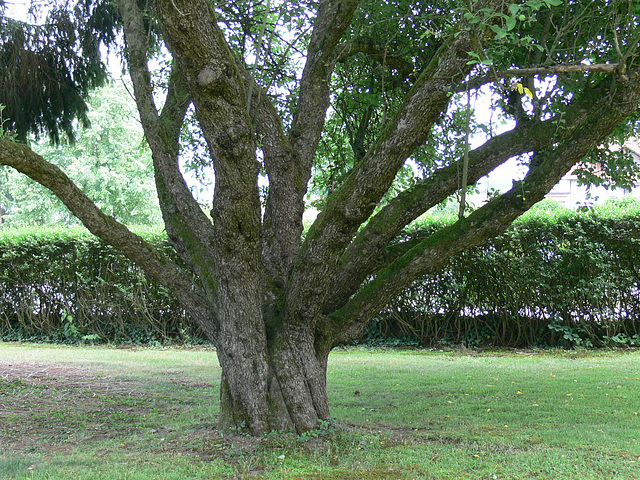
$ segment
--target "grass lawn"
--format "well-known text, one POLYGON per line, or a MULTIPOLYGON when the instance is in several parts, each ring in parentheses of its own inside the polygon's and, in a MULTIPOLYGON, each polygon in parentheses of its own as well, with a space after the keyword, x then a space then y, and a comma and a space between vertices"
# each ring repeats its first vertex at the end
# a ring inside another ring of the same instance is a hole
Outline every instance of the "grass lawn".
POLYGON ((217 430, 219 366, 214 352, 206 349, 133 349, 41 346, 0 343, 0 479, 90 480, 243 479, 640 479, 640 352, 473 352, 447 352, 400 350, 341 350, 331 354, 328 375, 330 403, 336 423, 304 436, 275 433, 260 440, 217 430))

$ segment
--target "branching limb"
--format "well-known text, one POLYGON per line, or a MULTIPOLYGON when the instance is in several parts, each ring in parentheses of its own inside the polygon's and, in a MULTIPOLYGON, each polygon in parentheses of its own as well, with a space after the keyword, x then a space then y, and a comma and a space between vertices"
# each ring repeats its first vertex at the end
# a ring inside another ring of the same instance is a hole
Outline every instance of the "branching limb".
MULTIPOLYGON (((436 171, 433 175, 398 195, 376 214, 358 234, 342 256, 332 290, 323 308, 323 313, 328 314, 342 306, 351 295, 355 293, 364 280, 373 273, 375 266, 389 243, 401 232, 403 228, 423 213, 441 202, 454 193, 458 183, 458 164, 453 164, 436 171)), ((592 99, 592 95, 582 95, 574 100, 562 116, 562 125, 559 118, 553 117, 543 122, 526 122, 518 124, 515 128, 492 138, 479 147, 469 152, 468 184, 475 184, 479 179, 510 158, 528 152, 551 147, 553 143, 567 138, 598 106, 592 99)), ((601 86, 600 94, 605 95, 604 87, 601 86)))
POLYGON ((180 133, 190 100, 177 66, 173 64, 169 82, 167 97, 160 116, 154 102, 150 74, 147 64, 147 37, 142 23, 143 14, 138 7, 137 2, 130 0, 122 0, 119 4, 123 18, 130 74, 132 79, 137 105, 145 135, 152 151, 157 190, 166 227, 170 240, 182 259, 190 266, 203 282, 203 286, 210 292, 213 288, 212 272, 213 262, 208 252, 213 234, 212 225, 191 194, 179 169, 178 162, 180 133))
MULTIPOLYGON (((284 287, 294 260, 299 250, 303 228, 302 219, 305 207, 303 195, 299 193, 304 191, 306 185, 302 182, 300 160, 295 154, 289 140, 285 134, 279 114, 263 88, 256 84, 249 72, 243 69, 243 76, 247 84, 254 84, 250 116, 255 119, 254 124, 263 154, 263 160, 266 172, 269 178, 269 189, 263 217, 263 250, 262 254, 265 270, 270 279, 271 288, 281 291, 284 287)), ((267 293, 267 297, 275 297, 276 293, 267 293)))
POLYGON ((636 72, 631 80, 622 80, 621 88, 613 88, 610 95, 602 95, 601 91, 591 93, 593 102, 598 105, 569 136, 546 154, 539 165, 531 169, 523 181, 516 182, 511 190, 478 209, 466 218, 433 234, 403 255, 386 268, 377 273, 375 279, 365 286, 348 301, 344 307, 331 314, 326 327, 341 334, 337 335, 334 345, 355 338, 370 319, 394 297, 419 277, 443 268, 452 256, 474 246, 482 244, 508 227, 514 220, 542 198, 564 175, 592 149, 601 143, 623 120, 636 111, 640 95, 640 76, 636 72))
POLYGON ((261 211, 258 178, 260 167, 256 155, 257 144, 255 130, 247 109, 248 90, 241 69, 218 23, 213 4, 207 0, 155 0, 154 6, 169 48, 182 74, 215 170, 215 191, 212 212, 212 235, 210 249, 214 267, 215 294, 212 299, 218 311, 220 327, 217 355, 224 372, 224 409, 220 417, 236 422, 241 417, 247 420, 247 428, 254 432, 263 432, 270 429, 268 405, 264 400, 268 394, 268 364, 267 341, 263 312, 263 280, 261 211), (177 14, 174 4, 183 14, 177 14))
MULTIPOLYGON (((324 125, 330 98, 330 78, 335 66, 335 49, 350 23, 360 0, 323 0, 319 4, 307 53, 307 60, 302 74, 298 104, 289 135, 288 149, 273 153, 265 149, 265 166, 269 175, 270 187, 264 218, 264 252, 265 265, 274 280, 273 288, 281 290, 289 278, 295 258, 299 251, 304 209, 304 198, 317 148, 324 125)), ((269 138, 265 136, 265 147, 269 148, 269 138)))
POLYGON ((201 325, 209 337, 215 341, 218 334, 217 320, 206 299, 203 291, 193 285, 192 277, 138 236, 129 231, 127 227, 105 214, 56 166, 50 163, 26 146, 4 139, 0 141, 0 165, 8 165, 31 178, 53 192, 86 227, 95 235, 119 250, 128 258, 140 266, 149 275, 171 290, 201 325))
POLYGON ((257 180, 259 166, 255 154, 256 148, 254 130, 246 110, 247 102, 246 85, 234 54, 224 39, 224 35, 217 23, 213 7, 207 1, 159 0, 155 2, 158 16, 164 27, 168 45, 177 61, 187 89, 195 107, 196 115, 209 149, 216 176, 216 190, 212 214, 214 218, 213 235, 215 242, 236 231, 233 248, 237 248, 239 262, 249 261, 254 269, 259 270, 261 241, 260 210, 257 180), (177 15, 173 3, 183 12, 184 16, 177 15))
POLYGON ((153 155, 156 184, 168 236, 181 257, 200 278, 209 295, 213 294, 215 290, 213 276, 214 264, 211 251, 214 235, 213 226, 194 198, 180 170, 178 161, 180 132, 190 100, 177 67, 174 63, 170 77, 166 99, 160 117, 160 141, 153 155))
MULTIPOLYGON (((355 293, 364 280, 372 273, 390 242, 401 232, 404 227, 423 213, 441 202, 454 193, 458 186, 458 165, 454 164, 437 170, 433 175, 398 195, 376 214, 359 233, 342 256, 332 289, 323 308, 324 313, 328 314, 344 305, 348 298, 355 293)), ((550 123, 538 124, 532 122, 492 138, 481 146, 469 152, 468 184, 474 184, 482 177, 511 157, 546 146, 556 127, 550 123)))
MULTIPOLYGON (((453 35, 442 45, 429 66, 423 71, 412 92, 362 161, 352 172, 341 186, 328 197, 326 206, 309 231, 295 265, 289 293, 286 302, 287 314, 296 322, 306 322, 315 317, 330 285, 340 257, 360 226, 364 223, 389 187, 408 156, 425 141, 430 130, 449 104, 451 97, 448 87, 452 82, 461 81, 471 69, 468 52, 472 50, 469 30, 461 30, 457 36, 453 35)), ((500 0, 489 0, 481 5, 497 8, 503 4, 500 0)))
MULTIPOLYGON (((351 244, 342 257, 332 292, 323 308, 324 313, 328 314, 342 306, 368 276, 373 273, 388 244, 401 232, 402 228, 427 210, 438 204, 454 192, 457 184, 457 164, 437 170, 434 175, 397 196, 368 222, 351 244)), ((513 130, 494 137, 481 146, 470 152, 469 183, 472 184, 509 158, 519 154, 551 147, 553 143, 564 139, 573 133, 598 106, 593 100, 593 95, 607 95, 602 86, 598 92, 579 97, 570 105, 562 117, 563 123, 561 129, 557 118, 552 118, 544 122, 530 122, 519 125, 513 130)))
POLYGON ((352 17, 360 0, 323 0, 319 4, 307 53, 307 60, 301 77, 299 100, 296 114, 293 121, 289 137, 295 153, 299 158, 304 169, 303 173, 305 185, 310 176, 312 165, 316 150, 324 125, 326 112, 329 105, 330 87, 330 78, 335 66, 335 49, 351 22, 352 17))

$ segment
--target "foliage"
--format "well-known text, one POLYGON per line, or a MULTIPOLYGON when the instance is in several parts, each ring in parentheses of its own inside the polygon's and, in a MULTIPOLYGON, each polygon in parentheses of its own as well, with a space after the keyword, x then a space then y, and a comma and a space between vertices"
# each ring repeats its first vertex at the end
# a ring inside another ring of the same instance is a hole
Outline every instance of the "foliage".
MULTIPOLYGON (((151 155, 137 120, 137 113, 129 100, 128 90, 121 84, 115 83, 93 92, 88 102, 89 109, 87 116, 93 127, 79 131, 73 144, 66 142, 56 145, 41 141, 33 145, 34 149, 67 172, 76 183, 102 210, 128 225, 159 224, 161 220, 153 178, 151 155)), ((76 225, 80 222, 50 191, 27 177, 8 167, 0 167, 0 213, 2 217, 2 227, 16 227, 32 225, 76 225)))
MULTIPOLYGON (((0 230, 0 334, 6 340, 31 340, 70 343, 119 343, 150 344, 172 342, 201 343, 201 333, 188 319, 172 294, 156 282, 147 278, 141 270, 116 251, 80 228, 50 228, 42 229, 0 230)), ((147 241, 170 254, 171 249, 161 231, 147 228, 139 231, 147 241)))
MULTIPOLYGON (((587 212, 573 212, 553 206, 556 202, 547 202, 530 212, 511 229, 482 248, 474 249, 456 258, 442 273, 422 278, 404 292, 369 327, 358 343, 370 345, 415 345, 460 344, 470 348, 493 346, 512 347, 550 346, 568 347, 635 346, 640 344, 640 305, 636 294, 640 286, 638 248, 640 236, 640 202, 629 198, 611 202, 587 212)), ((205 340, 197 328, 193 327, 174 297, 156 282, 147 278, 125 258, 81 230, 42 229, 38 230, 5 230, 0 240, 0 258, 3 311, 0 332, 5 339, 31 339, 68 342, 118 342, 149 343, 171 341, 198 343, 205 340)), ((412 235, 421 235, 442 227, 446 220, 424 218, 412 235)), ((156 230, 143 230, 146 239, 169 252, 166 238, 156 230)))
MULTIPOLYGON (((640 331, 640 304, 637 299, 640 286, 638 247, 640 240, 640 202, 634 198, 610 202, 586 212, 575 212, 543 206, 528 213, 511 228, 482 247, 472 249, 453 259, 452 263, 440 273, 422 278, 402 294, 369 329, 365 342, 386 337, 416 338, 421 345, 434 345, 439 343, 462 344, 469 347, 502 346, 524 347, 549 345, 571 347, 636 345, 640 331)), ((433 225, 425 221, 419 230, 434 229, 433 225)))
POLYGON ((11 138, 12 137, 11 133, 6 130, 5 127, 5 122, 6 124, 8 119, 4 118, 4 113, 3 113, 6 107, 4 105, 0 104, 0 137, 7 137, 11 138))
POLYGON ((63 132, 70 141, 74 140, 74 119, 86 126, 90 124, 85 100, 90 90, 103 84, 107 78, 106 69, 101 59, 100 47, 102 43, 111 44, 115 39, 115 3, 107 1, 94 2, 79 2, 73 10, 54 3, 41 6, 43 11, 32 10, 34 24, 12 19, 3 15, 4 3, 0 5, 0 103, 6 106, 7 124, 5 128, 15 133, 20 141, 26 142, 29 134, 40 135, 45 132, 54 143, 59 143, 63 132))

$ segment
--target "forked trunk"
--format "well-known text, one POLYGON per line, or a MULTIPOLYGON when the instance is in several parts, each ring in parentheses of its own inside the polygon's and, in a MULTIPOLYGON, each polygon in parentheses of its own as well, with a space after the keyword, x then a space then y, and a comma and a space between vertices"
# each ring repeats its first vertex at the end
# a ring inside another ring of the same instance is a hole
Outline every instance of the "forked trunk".
POLYGON ((218 351, 222 372, 219 427, 224 430, 247 431, 256 436, 274 430, 301 433, 316 428, 321 420, 329 420, 329 411, 326 384, 326 373, 328 353, 317 354, 312 337, 303 340, 293 332, 283 332, 270 341, 264 357, 258 352, 246 352, 242 358, 232 359, 218 351), (262 358, 266 363, 266 369, 261 369, 262 358))

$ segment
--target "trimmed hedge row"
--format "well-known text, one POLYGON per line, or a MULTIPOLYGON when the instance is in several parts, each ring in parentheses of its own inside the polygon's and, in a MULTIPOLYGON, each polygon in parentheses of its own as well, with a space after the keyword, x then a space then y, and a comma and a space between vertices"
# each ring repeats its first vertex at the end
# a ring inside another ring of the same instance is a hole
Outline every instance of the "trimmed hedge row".
MULTIPOLYGON (((372 323, 361 341, 365 343, 390 342, 400 339, 428 346, 446 344, 472 346, 640 346, 640 205, 595 209, 588 212, 530 212, 505 233, 484 246, 470 250, 455 258, 444 271, 417 281, 372 323)), ((152 280, 119 253, 84 230, 62 229, 0 230, 0 338, 7 340, 31 340, 61 342, 164 343, 171 342, 201 343, 205 341, 201 331, 192 323, 170 292, 152 280)), ((172 254, 164 233, 158 229, 145 229, 137 232, 154 245, 172 254)), ((437 228, 441 223, 433 221, 417 227, 422 231, 437 228)))
MULTIPOLYGON (((189 322, 183 310, 170 292, 156 282, 146 277, 144 273, 116 250, 98 239, 82 228, 54 228, 0 231, 0 336, 6 340, 31 340, 61 342, 91 342, 142 343, 178 341, 191 342, 201 341, 201 332, 189 322)), ((165 235, 160 229, 142 229, 135 231, 147 241, 171 254, 165 235)))
POLYGON ((444 343, 465 345, 470 347, 487 346, 529 347, 534 346, 640 346, 640 204, 629 200, 583 212, 560 211, 556 212, 532 211, 506 232, 482 247, 474 248, 455 258, 447 269, 439 274, 426 277, 417 282, 390 306, 382 317, 370 327, 366 337, 370 340, 379 336, 408 337, 425 346, 444 343))

